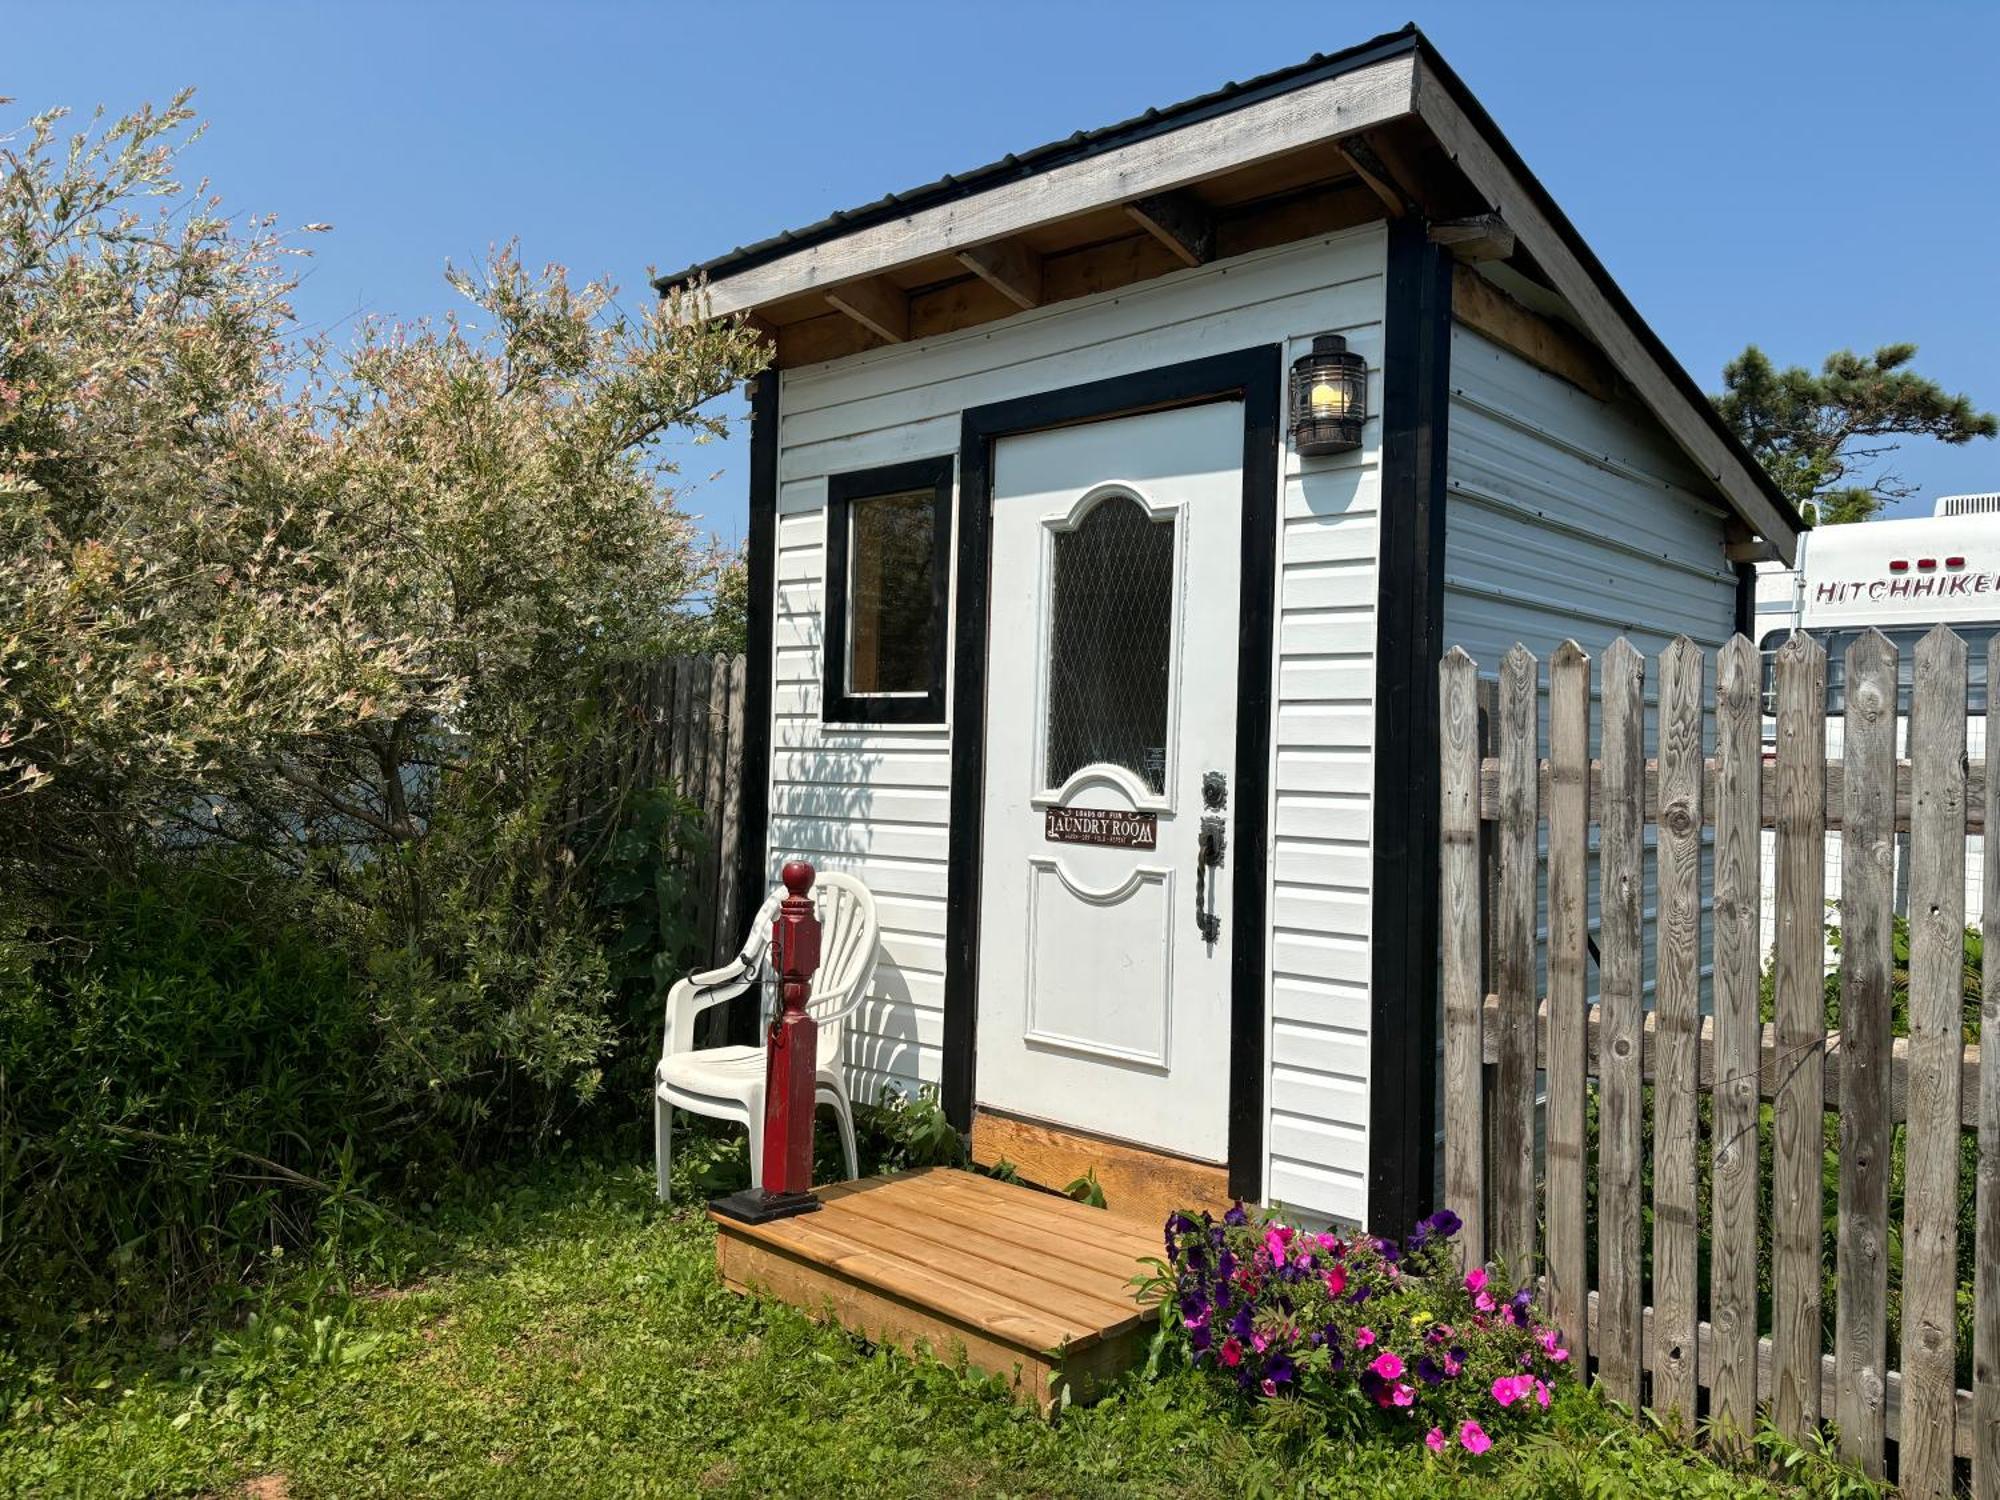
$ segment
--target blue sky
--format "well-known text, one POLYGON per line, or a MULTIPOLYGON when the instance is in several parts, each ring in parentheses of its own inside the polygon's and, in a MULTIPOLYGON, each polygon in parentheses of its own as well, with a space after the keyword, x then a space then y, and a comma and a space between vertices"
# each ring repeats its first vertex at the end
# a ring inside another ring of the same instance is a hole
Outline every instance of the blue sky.
MULTIPOLYGON (((1815 363, 1834 346, 1915 340, 1923 371, 2000 409, 2000 77, 2000 4, 1459 4, 1078 3, 735 3, 227 4, 188 0, 157 6, 0 2, 0 129, 49 104, 123 108, 192 83, 212 129, 194 159, 234 208, 330 222, 297 303, 309 324, 334 326, 366 310, 413 318, 450 305, 440 268, 517 235, 528 259, 613 278, 636 300, 650 264, 666 271, 851 205, 1418 21, 1451 60, 1657 330, 1704 387, 1717 387, 1722 361, 1754 339, 1780 360, 1815 363)), ((740 439, 684 455, 688 507, 727 537, 743 529, 746 455, 740 439)), ((1906 449, 1895 467, 1925 495, 2000 486, 2000 443, 1906 449)))

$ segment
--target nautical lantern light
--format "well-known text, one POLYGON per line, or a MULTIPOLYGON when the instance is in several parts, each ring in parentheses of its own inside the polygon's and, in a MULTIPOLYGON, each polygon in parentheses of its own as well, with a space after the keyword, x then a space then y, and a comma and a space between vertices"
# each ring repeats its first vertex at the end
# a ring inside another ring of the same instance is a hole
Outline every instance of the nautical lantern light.
POLYGON ((1360 446, 1362 429, 1367 415, 1367 367, 1364 357, 1348 350, 1343 336, 1327 334, 1315 336, 1311 352, 1296 361, 1291 371, 1289 428, 1297 451, 1301 456, 1321 456, 1350 451, 1360 446))

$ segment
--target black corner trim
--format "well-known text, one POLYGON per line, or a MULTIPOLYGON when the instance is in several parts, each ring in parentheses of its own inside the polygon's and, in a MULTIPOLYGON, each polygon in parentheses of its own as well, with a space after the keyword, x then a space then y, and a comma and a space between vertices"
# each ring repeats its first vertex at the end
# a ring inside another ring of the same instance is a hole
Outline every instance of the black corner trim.
MULTIPOLYGON (((745 916, 758 910, 766 888, 776 560, 780 372, 769 368, 757 376, 750 386, 751 425, 749 467, 747 589, 743 750, 741 755, 737 886, 745 916)), ((731 1005, 726 1034, 734 1045, 755 1045, 762 996, 754 986, 748 994, 731 1005)))
POLYGON ((1735 632, 1748 638, 1755 639, 1757 570, 1754 563, 1745 561, 1736 563, 1735 618, 1735 632))
POLYGON ((944 724, 949 629, 948 600, 951 559, 954 458, 946 456, 830 475, 826 510, 827 554, 822 660, 823 671, 822 722, 843 727, 900 724, 944 724), (855 501, 925 489, 933 491, 933 535, 931 592, 932 639, 925 694, 905 697, 856 696, 849 693, 844 679, 847 645, 849 512, 855 501))
POLYGON ((1262 1198, 1267 1000, 1266 973, 1272 671, 1283 349, 1270 344, 965 410, 961 428, 953 741, 941 1100, 948 1116, 961 1130, 970 1130, 974 1105, 979 913, 989 604, 990 516, 993 443, 1005 436, 1229 399, 1245 403, 1235 807, 1228 1141, 1230 1192, 1250 1202, 1262 1198))
POLYGON ((1438 1012, 1439 705, 1436 673, 1442 650, 1447 438, 1451 324, 1450 255, 1428 240, 1423 223, 1408 217, 1390 223, 1387 258, 1373 801, 1373 901, 1370 988, 1371 1059, 1368 1152, 1368 1221, 1377 1232, 1401 1236, 1431 1207, 1435 1178, 1438 1012))

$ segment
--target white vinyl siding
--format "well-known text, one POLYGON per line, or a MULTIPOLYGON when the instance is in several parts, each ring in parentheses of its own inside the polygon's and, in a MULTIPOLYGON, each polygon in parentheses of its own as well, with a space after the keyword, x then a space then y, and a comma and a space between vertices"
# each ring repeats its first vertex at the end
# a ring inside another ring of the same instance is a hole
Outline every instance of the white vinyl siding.
MULTIPOLYGON (((1628 399, 1606 404, 1463 327, 1453 328, 1443 642, 1465 647, 1486 677, 1497 675, 1504 652, 1518 640, 1540 661, 1539 735, 1546 755, 1548 663, 1558 644, 1573 637, 1592 658, 1592 754, 1600 738, 1598 678, 1603 651, 1622 634, 1646 657, 1646 754, 1656 754, 1657 655, 1676 635, 1685 633, 1705 651, 1712 697, 1714 653, 1735 630, 1736 574, 1726 555, 1722 504, 1642 406, 1628 399)), ((1645 981, 1650 995, 1657 886, 1651 854, 1644 867, 1645 981)), ((1593 827, 1588 927, 1594 941, 1598 930, 1593 827)), ((1539 907, 1538 946, 1546 931, 1546 891, 1539 907)), ((1711 933, 1704 923, 1702 960, 1706 977, 1711 933)), ((1704 854, 1702 889, 1710 889, 1710 855, 1704 854)))
MULTIPOLYGON (((1317 333, 1340 332, 1371 364, 1372 409, 1379 409, 1385 235, 1379 224, 1199 268, 951 335, 785 372, 781 378, 769 871, 794 851, 862 878, 876 894, 884 926, 883 963, 848 1035, 850 1080, 857 1098, 873 1099, 883 1085, 933 1081, 940 1075, 951 751, 950 728, 851 729, 819 722, 826 477, 831 473, 956 452, 963 409, 1252 346, 1282 344, 1288 366, 1317 333)), ((1371 419, 1362 451, 1336 459, 1300 461, 1286 453, 1281 504, 1272 824, 1267 1196, 1314 1215, 1356 1220, 1364 1213, 1370 809, 1379 422, 1371 419)))

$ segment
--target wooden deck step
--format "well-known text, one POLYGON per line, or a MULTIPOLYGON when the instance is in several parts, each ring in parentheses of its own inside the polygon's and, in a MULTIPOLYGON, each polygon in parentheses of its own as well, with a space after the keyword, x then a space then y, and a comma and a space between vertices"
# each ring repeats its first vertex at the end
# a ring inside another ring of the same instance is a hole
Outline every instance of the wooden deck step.
POLYGON ((1162 1252, 1158 1233, 1075 1202, 954 1169, 935 1168, 835 1185, 820 1191, 820 1211, 756 1226, 716 1216, 718 1266, 726 1286, 772 1295, 870 1339, 956 1361, 1006 1379, 1017 1398, 1049 1411, 1067 1389, 1072 1401, 1087 1401, 1140 1357, 1155 1312, 1136 1303, 1132 1281, 1162 1252))

